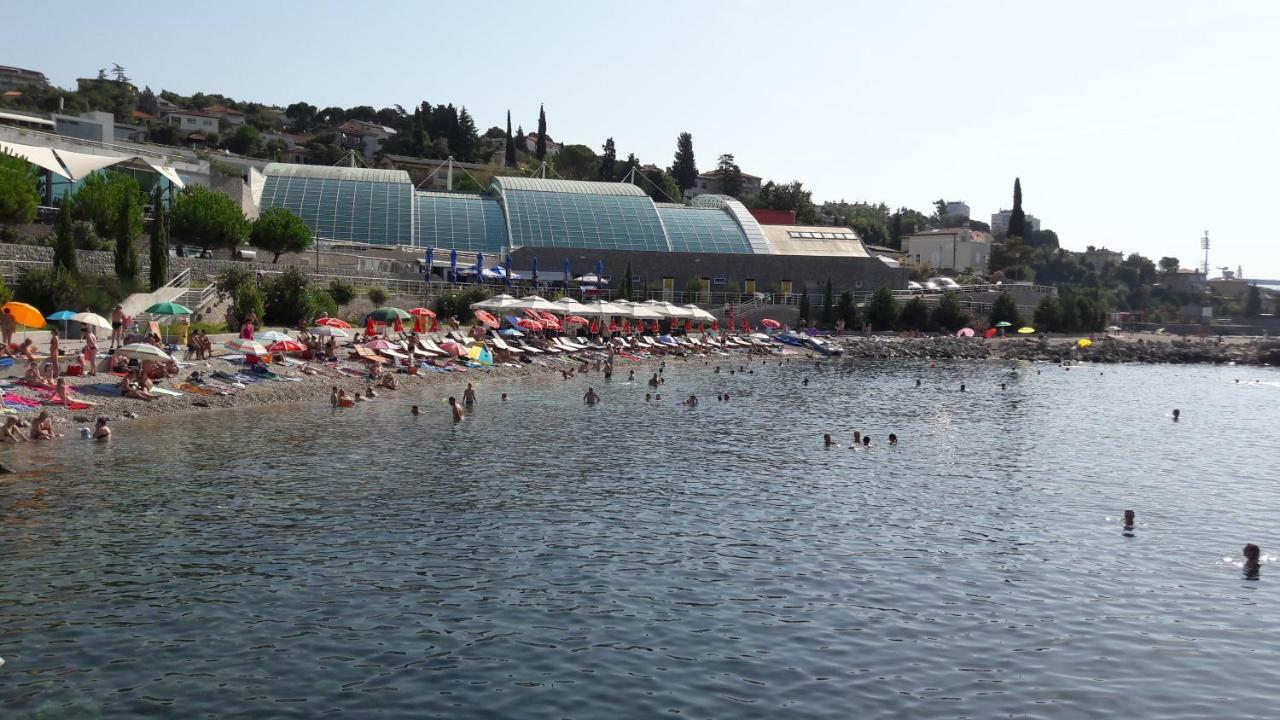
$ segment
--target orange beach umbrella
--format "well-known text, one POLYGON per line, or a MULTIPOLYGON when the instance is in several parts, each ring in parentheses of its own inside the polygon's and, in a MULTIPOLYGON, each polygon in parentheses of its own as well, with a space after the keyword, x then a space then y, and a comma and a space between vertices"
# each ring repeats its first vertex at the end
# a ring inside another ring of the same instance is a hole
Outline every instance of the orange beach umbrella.
POLYGON ((9 301, 0 306, 0 312, 6 312, 12 315, 17 324, 30 328, 36 329, 44 327, 46 323, 45 319, 38 309, 29 304, 15 301, 9 301))

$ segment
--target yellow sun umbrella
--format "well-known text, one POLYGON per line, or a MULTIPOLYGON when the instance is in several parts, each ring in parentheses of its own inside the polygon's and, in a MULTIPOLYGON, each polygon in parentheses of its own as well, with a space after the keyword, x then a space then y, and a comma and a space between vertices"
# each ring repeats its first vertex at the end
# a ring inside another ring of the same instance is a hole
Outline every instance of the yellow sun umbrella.
POLYGON ((1086 348, 1090 347, 1093 343, 1093 341, 1087 338, 1083 338, 1077 341, 1078 347, 1082 348, 1086 348))
POLYGON ((1033 327, 1026 326, 1019 328, 1017 332, 1020 334, 1031 334, 1037 332, 1033 327))
POLYGON ((18 324, 30 328, 36 329, 43 328, 46 323, 44 316, 33 306, 23 302, 11 301, 0 307, 0 312, 9 312, 18 324))

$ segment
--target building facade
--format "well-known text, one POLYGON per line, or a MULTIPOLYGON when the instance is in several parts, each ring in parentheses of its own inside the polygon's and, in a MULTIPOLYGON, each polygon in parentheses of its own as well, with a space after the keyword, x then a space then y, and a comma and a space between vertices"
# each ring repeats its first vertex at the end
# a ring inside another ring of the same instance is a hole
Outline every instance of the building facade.
MULTIPOLYGON (((991 215, 991 229, 994 234, 1001 235, 1007 233, 1012 210, 1003 209, 991 215)), ((1041 221, 1032 215, 1023 213, 1027 228, 1031 231, 1039 231, 1041 228, 1041 221)))
POLYGON ((962 219, 968 220, 971 216, 971 210, 967 203, 960 201, 948 201, 946 204, 946 213, 948 217, 962 219))
POLYGON ((989 262, 992 244, 991 236, 986 233, 966 228, 929 229, 904 237, 902 245, 906 253, 907 262, 918 267, 957 271, 985 271, 989 262))
POLYGON ((355 120, 349 120, 341 125, 338 129, 341 147, 360 152, 366 159, 371 160, 377 155, 384 140, 396 134, 394 129, 373 123, 355 120))
POLYGON ((41 72, 17 67, 0 65, 0 91, 19 90, 30 86, 45 87, 49 84, 46 76, 41 72))
POLYGON ((1124 256, 1122 252, 1110 250, 1106 248, 1101 248, 1089 247, 1082 255, 1084 262, 1099 272, 1108 265, 1118 266, 1124 261, 1124 256))
POLYGON ((217 132, 219 127, 219 120, 216 116, 201 112, 180 110, 169 112, 165 115, 165 122, 176 127, 183 132, 192 133, 196 132, 205 133, 217 132))
MULTIPOLYGON (((687 203, 702 194, 724 194, 723 180, 719 170, 699 174, 693 186, 684 191, 684 198, 687 203)), ((762 178, 745 173, 741 173, 741 190, 735 197, 739 199, 759 193, 762 185, 762 178)))

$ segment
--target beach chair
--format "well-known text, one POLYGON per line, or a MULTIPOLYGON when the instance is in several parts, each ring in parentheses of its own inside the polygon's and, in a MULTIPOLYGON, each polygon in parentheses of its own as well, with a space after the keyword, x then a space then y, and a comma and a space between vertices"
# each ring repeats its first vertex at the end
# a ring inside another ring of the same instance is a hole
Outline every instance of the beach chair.
POLYGON ((519 354, 525 352, 520 348, 509 346, 500 336, 495 335, 492 339, 492 342, 495 347, 501 350, 515 354, 519 354))
POLYGON ((532 346, 523 341, 519 341, 519 346, 522 351, 531 355, 543 354, 546 351, 532 346))

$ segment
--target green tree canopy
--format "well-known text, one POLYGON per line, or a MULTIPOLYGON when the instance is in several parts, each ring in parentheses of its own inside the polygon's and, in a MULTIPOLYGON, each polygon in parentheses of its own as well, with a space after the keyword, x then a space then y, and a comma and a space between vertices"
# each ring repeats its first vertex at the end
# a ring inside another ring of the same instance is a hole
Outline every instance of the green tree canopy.
POLYGON ((131 219, 138 213, 136 194, 127 192, 120 196, 121 207, 117 215, 117 226, 115 234, 114 265, 117 277, 126 285, 131 285, 136 281, 138 273, 138 261, 136 248, 133 241, 139 233, 131 219))
POLYGON ((193 185, 182 191, 174 203, 171 220, 171 230, 174 236, 208 250, 214 248, 233 248, 243 243, 249 233, 249 225, 242 212, 235 202, 225 195, 210 189, 193 185))
POLYGON ((1014 297, 1007 292, 1002 292, 993 304, 989 319, 992 327, 1001 322, 1008 322, 1015 328, 1023 325, 1014 297))
POLYGON ((683 132, 678 135, 677 146, 670 172, 680 192, 675 197, 680 197, 684 190, 693 187, 699 174, 695 158, 691 133, 683 132))
POLYGON ((1169 273, 1176 271, 1180 267, 1180 263, 1179 259, 1175 257, 1166 256, 1159 259, 1159 267, 1162 272, 1169 273))
POLYGON ((881 286, 873 295, 866 309, 867 320, 875 330, 891 330, 895 325, 898 313, 896 302, 890 289, 881 286))
POLYGON ((821 315, 821 320, 824 326, 830 327, 834 323, 835 317, 832 279, 828 278, 823 287, 823 301, 821 315))
POLYGON ((285 208, 271 208, 261 212, 259 218, 252 223, 248 241, 252 246, 273 254, 273 264, 277 262, 280 256, 285 253, 300 253, 312 246, 313 238, 311 230, 299 216, 285 208))
POLYGON ((149 273, 150 289, 154 291, 163 286, 168 280, 168 222, 161 196, 161 190, 157 187, 153 195, 154 216, 149 237, 149 273))
POLYGON ((567 180, 595 180, 599 169, 599 161, 593 150, 585 145, 572 144, 564 146, 559 154, 554 157, 552 163, 560 175, 567 180))
POLYGON ((126 173, 106 171, 92 173, 83 180, 81 187, 75 196, 74 218, 91 222, 97 234, 104 237, 114 237, 119 232, 121 221, 119 214, 124 207, 123 198, 126 194, 136 200, 131 206, 131 215, 127 220, 132 237, 138 236, 143 231, 143 214, 141 204, 138 200, 142 195, 136 179, 126 173))
POLYGON ((811 310, 807 291, 807 287, 802 289, 798 304, 798 319, 807 322, 811 321, 811 310))
POLYGON ((57 218, 55 226, 55 239, 53 264, 56 269, 60 269, 74 276, 78 273, 74 227, 72 216, 71 201, 69 198, 64 204, 57 218))
POLYGON ((1244 309, 1245 315, 1249 317, 1255 317, 1261 314, 1262 308, 1262 295, 1259 287, 1255 285, 1251 285, 1249 289, 1244 309))
POLYGON ((1063 329, 1060 320, 1058 299, 1052 295, 1046 295, 1037 306, 1034 315, 1035 327, 1042 331, 1058 331, 1063 329))
POLYGON ((922 331, 929 330, 931 326, 930 313, 922 298, 914 297, 903 305, 898 317, 897 324, 900 329, 922 331))
POLYGON ((719 177, 720 189, 721 193, 735 198, 741 196, 743 188, 743 177, 741 169, 736 162, 733 154, 722 154, 718 159, 716 171, 719 177))
POLYGON ((957 295, 952 291, 945 291, 932 315, 932 320, 935 325, 948 332, 954 332, 966 326, 970 320, 969 316, 961 309, 957 295))
POLYGON ((38 174, 35 167, 22 158, 0 151, 0 224, 23 224, 32 222, 36 216, 39 199, 37 188, 38 174))
POLYGON ((837 304, 836 313, 838 318, 844 320, 846 328, 855 328, 861 325, 858 308, 851 291, 846 290, 840 294, 837 304))
POLYGON ((602 148, 602 154, 600 158, 599 177, 602 181, 611 182, 617 179, 616 173, 617 163, 617 158, 616 147, 613 138, 609 137, 606 141, 602 148))
POLYGON ((1022 207, 1022 192, 1020 184, 1020 178, 1015 178, 1013 201, 1013 206, 1009 220, 1007 231, 1007 236, 1025 238, 1026 236, 1026 227, 1025 214, 1022 207))
POLYGON ((540 104, 538 123, 537 130, 538 138, 535 147, 535 155, 539 161, 545 160, 547 152, 547 127, 544 107, 540 104))

